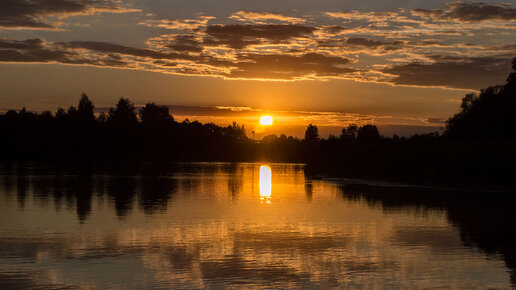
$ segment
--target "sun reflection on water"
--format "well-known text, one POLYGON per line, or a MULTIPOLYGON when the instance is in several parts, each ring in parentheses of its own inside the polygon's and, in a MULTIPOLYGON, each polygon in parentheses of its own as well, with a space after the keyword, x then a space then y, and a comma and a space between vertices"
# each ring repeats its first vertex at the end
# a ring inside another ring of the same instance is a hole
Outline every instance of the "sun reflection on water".
POLYGON ((270 166, 266 165, 261 165, 260 167, 259 184, 260 200, 268 204, 271 203, 271 192, 272 184, 271 180, 272 174, 270 166))

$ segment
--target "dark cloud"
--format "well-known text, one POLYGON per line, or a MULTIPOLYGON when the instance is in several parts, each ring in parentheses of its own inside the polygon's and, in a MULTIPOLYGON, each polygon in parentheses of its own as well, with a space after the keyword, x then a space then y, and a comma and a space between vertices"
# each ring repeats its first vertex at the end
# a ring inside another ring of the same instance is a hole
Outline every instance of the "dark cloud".
POLYGON ((0 39, 0 62, 49 62, 53 61, 67 63, 72 62, 72 57, 73 55, 66 51, 47 47, 42 39, 30 39, 21 41, 5 39, 0 39))
POLYGON ((401 49, 407 42, 401 41, 387 41, 375 40, 368 38, 364 38, 358 37, 356 38, 338 39, 334 39, 322 40, 318 42, 318 47, 357 47, 369 49, 382 49, 388 51, 401 49))
POLYGON ((2 0, 0 3, 0 27, 19 28, 40 28, 49 29, 56 28, 51 24, 41 17, 50 14, 73 13, 80 12, 86 10, 87 6, 84 2, 61 0, 43 0, 39 1, 23 0, 2 0))
POLYGON ((513 43, 509 43, 497 45, 487 47, 488 50, 499 51, 516 52, 516 42, 511 42, 513 43))
POLYGON ((176 51, 187 52, 201 52, 203 49, 201 42, 198 41, 195 35, 187 34, 183 35, 180 34, 175 36, 174 37, 171 42, 166 46, 176 51))
POLYGON ((101 57, 94 57, 85 55, 63 48, 64 47, 59 48, 51 43, 49 44, 41 39, 16 40, 6 39, 0 39, 0 62, 22 62, 29 63, 38 62, 43 63, 54 62, 66 64, 79 64, 103 66, 125 66, 127 63, 117 56, 108 54, 101 57))
MULTIPOLYGON (((110 54, 119 54, 133 57, 144 58, 148 58, 158 60, 176 60, 187 61, 214 66, 229 66, 234 63, 206 55, 191 55, 186 53, 166 52, 144 48, 138 48, 106 42, 88 41, 70 41, 68 42, 59 42, 58 45, 65 48, 72 49, 85 49, 95 53, 110 54)), ((166 66, 176 66, 176 64, 159 61, 158 64, 166 66)), ((141 62, 145 62, 145 60, 138 60, 141 62)))
POLYGON ((280 42, 288 40, 295 37, 303 37, 312 34, 317 28, 308 26, 298 25, 280 25, 267 24, 263 25, 210 25, 205 31, 207 36, 205 39, 204 44, 210 46, 224 45, 236 49, 242 49, 249 45, 258 44, 262 43, 262 39, 274 42, 280 42))
POLYGON ((322 26, 321 29, 325 32, 331 34, 337 34, 342 32, 346 30, 347 30, 347 28, 337 25, 332 25, 330 26, 322 26))
POLYGON ((37 39, 30 39, 18 41, 19 40, 4 39, 0 39, 0 49, 34 49, 41 48, 43 45, 44 41, 41 39, 35 38, 37 39))
POLYGON ((253 78, 276 79, 290 80, 303 78, 318 77, 323 77, 338 76, 351 73, 358 71, 357 70, 342 66, 349 63, 349 59, 335 56, 331 56, 315 53, 308 53, 301 55, 267 54, 266 55, 258 54, 249 54, 241 56, 239 62, 235 63, 237 68, 225 76, 231 78, 253 78))
POLYGON ((102 12, 120 13, 134 11, 138 10, 119 7, 115 2, 105 1, 83 0, 74 1, 72 0, 2 0, 0 3, 0 27, 7 28, 42 29, 57 29, 56 25, 44 18, 48 16, 83 14, 102 12))
MULTIPOLYGON (((75 41, 51 43, 47 44, 42 39, 30 39, 25 41, 9 40, 0 40, 0 47, 1 54, 0 61, 7 62, 55 62, 73 64, 84 64, 102 66, 122 66, 130 64, 157 65, 167 67, 177 73, 188 74, 206 74, 222 76, 229 78, 260 78, 289 80, 320 77, 335 77, 355 72, 356 70, 343 66, 349 64, 349 59, 336 56, 330 56, 317 53, 307 53, 299 55, 283 54, 244 54, 238 55, 236 60, 227 60, 207 55, 192 55, 183 53, 167 52, 144 48, 136 48, 107 42, 85 41, 75 41), (226 72, 199 70, 197 65, 204 65, 219 69, 226 68, 226 72), (177 63, 169 63, 168 60, 190 62, 194 66, 187 66, 177 67, 177 63)), ((185 38, 181 40, 187 43, 192 39, 185 38)))
POLYGON ((108 42, 88 41, 70 41, 68 42, 59 42, 59 45, 63 47, 75 49, 85 49, 97 52, 106 53, 115 53, 133 56, 138 57, 146 57, 156 59, 183 59, 189 57, 183 54, 173 53, 167 53, 149 49, 141 48, 136 48, 112 43, 108 42))
POLYGON ((399 41, 378 41, 367 38, 349 38, 346 40, 346 44, 350 45, 366 47, 383 47, 386 49, 397 49, 405 42, 399 41))
POLYGON ((396 65, 390 68, 384 69, 383 72, 396 76, 389 81, 398 85, 437 86, 464 89, 472 89, 477 90, 484 87, 504 83, 506 77, 510 71, 510 66, 511 58, 506 56, 490 57, 454 57, 448 56, 434 55, 429 58, 434 62, 429 64, 424 63, 414 62, 402 65, 396 65))
POLYGON ((322 40, 318 41, 318 47, 343 47, 365 49, 369 50, 373 50, 394 51, 406 48, 414 47, 435 46, 445 46, 441 43, 436 41, 416 41, 394 40, 390 41, 382 40, 375 40, 370 38, 356 37, 344 39, 331 39, 322 40))
MULTIPOLYGON (((164 39, 162 44, 154 48, 139 48, 107 42, 89 41, 48 42, 42 39, 15 40, 9 39, 0 39, 0 62, 31 62, 55 63, 141 69, 152 71, 190 75, 205 75, 236 79, 297 80, 359 77, 368 81, 367 70, 360 70, 350 67, 350 60, 345 57, 328 53, 311 52, 307 49, 295 52, 289 51, 255 52, 237 51, 230 57, 203 51, 207 48, 201 44, 197 35, 184 34, 164 39)), ((383 73, 393 75, 382 80, 398 85, 436 86, 465 89, 476 89, 503 82, 510 71, 510 55, 499 55, 489 57, 456 57, 441 55, 427 55, 429 63, 417 62, 393 66, 382 70, 383 73)), ((347 45, 371 50, 382 49, 386 51, 412 47, 410 46, 443 45, 434 41, 383 41, 364 38, 348 38, 343 42, 347 45)))
POLYGON ((516 20, 516 8, 513 8, 506 4, 497 5, 478 2, 467 3, 461 1, 446 3, 447 9, 418 9, 412 10, 413 15, 427 17, 444 20, 454 20, 466 22, 476 22, 488 20, 516 20))

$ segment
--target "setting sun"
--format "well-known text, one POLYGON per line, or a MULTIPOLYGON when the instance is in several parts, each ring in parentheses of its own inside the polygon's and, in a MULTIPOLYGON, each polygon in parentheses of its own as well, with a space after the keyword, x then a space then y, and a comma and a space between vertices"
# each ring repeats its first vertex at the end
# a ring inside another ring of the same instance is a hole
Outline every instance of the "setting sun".
POLYGON ((270 125, 274 124, 273 123, 273 117, 271 116, 265 115, 267 116, 262 116, 260 119, 260 124, 265 126, 270 125))

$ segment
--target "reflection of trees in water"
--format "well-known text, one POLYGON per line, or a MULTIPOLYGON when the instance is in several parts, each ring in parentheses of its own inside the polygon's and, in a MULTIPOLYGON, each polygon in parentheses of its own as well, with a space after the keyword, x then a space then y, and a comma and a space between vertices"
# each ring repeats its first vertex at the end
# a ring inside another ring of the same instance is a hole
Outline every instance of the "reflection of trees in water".
POLYGON ((167 208, 168 200, 172 197, 173 193, 177 191, 177 180, 167 177, 147 176, 143 176, 141 182, 141 193, 139 197, 139 204, 140 206, 146 214, 152 214, 159 211, 165 211, 167 208))
POLYGON ((376 187, 364 185, 342 185, 341 189, 344 197, 350 199, 363 199, 370 203, 380 203, 385 210, 405 208, 422 209, 442 209, 446 210, 449 221, 459 229, 462 242, 465 246, 476 247, 489 254, 501 254, 507 266, 511 271, 511 281, 516 287, 516 222, 516 197, 509 193, 468 192, 396 187, 376 187))
POLYGON ((107 196, 113 202, 114 208, 118 216, 123 217, 131 211, 134 201, 138 201, 140 207, 145 214, 152 214, 156 212, 166 210, 168 201, 177 190, 177 180, 164 176, 154 176, 155 172, 147 172, 143 175, 131 172, 132 176, 122 175, 99 175, 89 170, 84 169, 71 171, 65 170, 50 170, 44 173, 28 167, 21 166, 3 168, 2 179, 4 194, 7 199, 16 192, 18 208, 22 211, 26 206, 26 200, 31 195, 35 204, 42 206, 48 206, 49 200, 53 203, 55 210, 59 212, 64 208, 76 210, 78 222, 85 222, 91 213, 94 196, 100 198, 107 196))
POLYGON ((88 174, 89 175, 80 175, 76 177, 76 197, 75 199, 76 203, 76 207, 77 217, 79 221, 84 222, 91 212, 91 206, 93 191, 93 180, 92 175, 88 174))
POLYGON ((25 201, 27 194, 29 181, 26 175, 26 171, 22 168, 18 168, 16 178, 17 197, 18 207, 22 210, 25 206, 25 201))
POLYGON ((91 214, 93 200, 99 200, 108 199, 119 217, 124 217, 132 210, 136 202, 139 208, 145 214, 152 214, 165 211, 169 201, 176 192, 180 191, 186 194, 200 191, 203 183, 207 186, 214 186, 212 179, 202 180, 198 176, 211 176, 215 174, 230 175, 227 179, 227 188, 232 198, 236 199, 243 189, 244 179, 244 170, 240 165, 230 163, 207 167, 197 164, 169 165, 141 165, 143 166, 100 170, 86 167, 75 169, 60 167, 51 167, 5 166, 1 168, 3 177, 0 181, 5 193, 5 197, 16 196, 18 205, 21 210, 25 209, 27 198, 33 196, 33 201, 41 206, 47 206, 50 202, 58 212, 64 209, 75 209, 79 223, 85 222, 91 214))
POLYGON ((243 168, 236 163, 230 163, 232 164, 227 164, 223 169, 224 172, 230 175, 230 176, 227 180, 228 193, 231 195, 232 200, 236 200, 240 194, 242 190, 243 186, 243 168))
POLYGON ((12 175, 4 174, 2 179, 3 187, 5 193, 5 197, 8 201, 13 197, 14 193, 13 191, 15 186, 15 179, 12 175))
POLYGON ((308 201, 311 201, 313 197, 313 185, 311 180, 307 180, 304 185, 306 197, 308 201))
POLYGON ((115 209, 118 216, 122 217, 126 216, 128 212, 132 209, 133 199, 136 194, 137 183, 137 179, 134 177, 117 176, 113 176, 108 178, 107 185, 107 193, 108 195, 114 203, 115 209))

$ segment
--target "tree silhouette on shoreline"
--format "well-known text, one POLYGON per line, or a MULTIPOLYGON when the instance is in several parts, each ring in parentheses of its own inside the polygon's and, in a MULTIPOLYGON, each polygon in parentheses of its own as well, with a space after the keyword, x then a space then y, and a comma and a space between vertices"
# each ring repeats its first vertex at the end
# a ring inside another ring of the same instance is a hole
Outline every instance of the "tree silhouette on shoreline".
POLYGON ((445 135, 450 138, 459 139, 516 139, 516 133, 516 57, 512 62, 512 67, 513 71, 508 77, 505 85, 497 85, 481 90, 480 94, 471 93, 466 95, 462 100, 460 112, 456 114, 447 121, 445 135))

